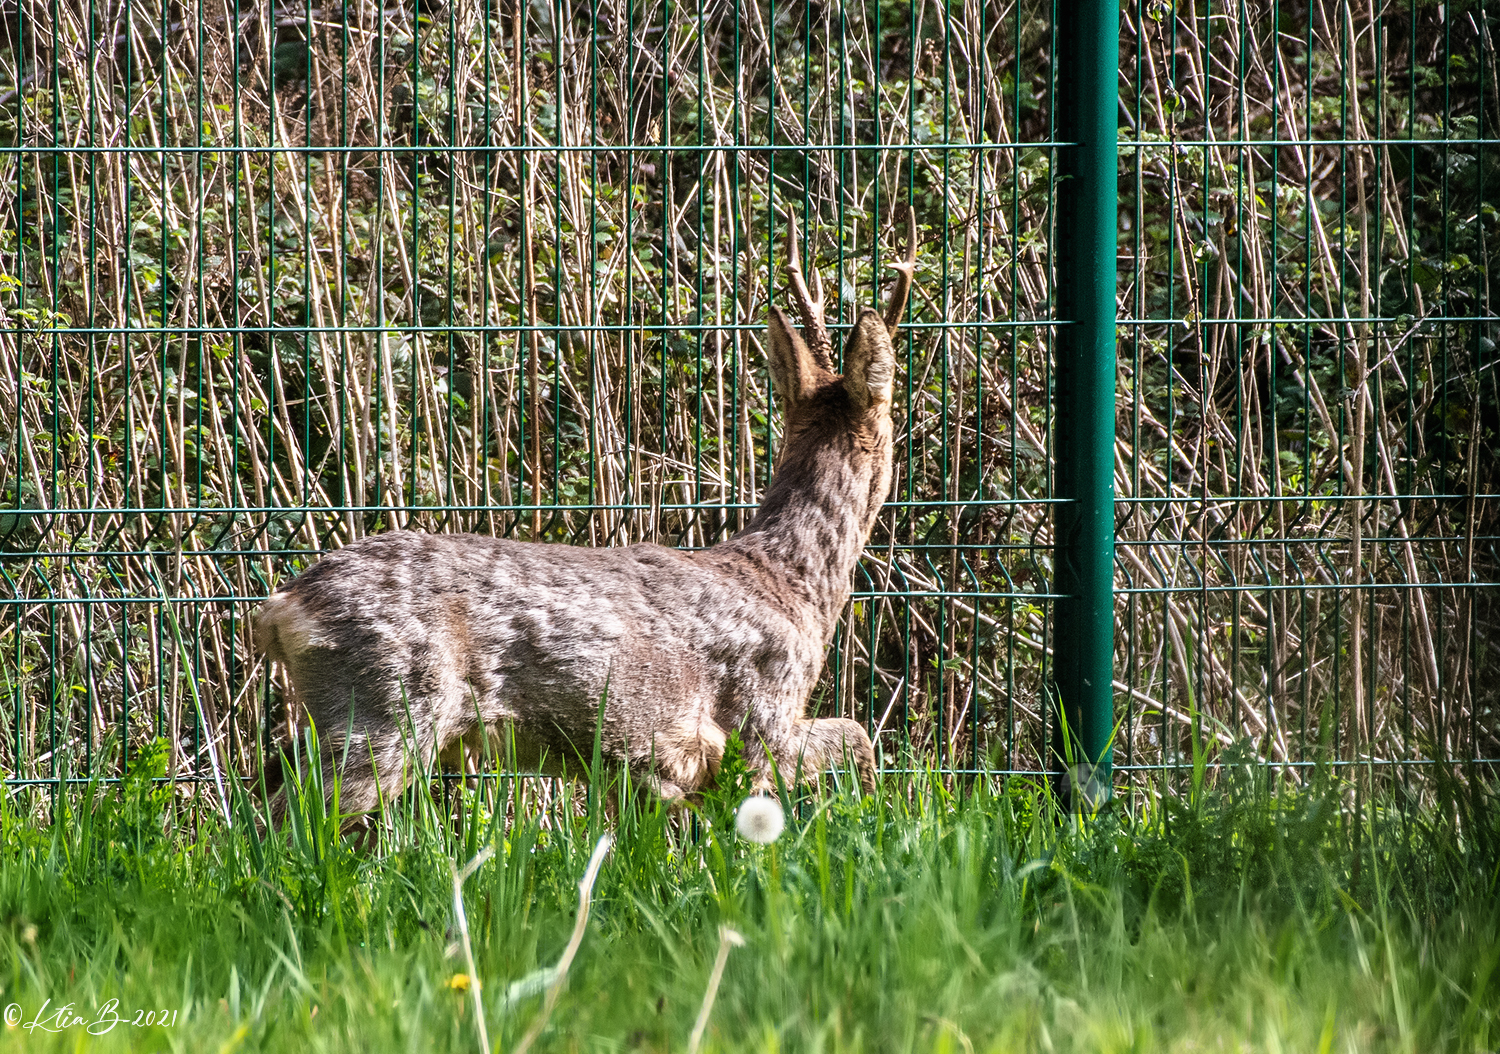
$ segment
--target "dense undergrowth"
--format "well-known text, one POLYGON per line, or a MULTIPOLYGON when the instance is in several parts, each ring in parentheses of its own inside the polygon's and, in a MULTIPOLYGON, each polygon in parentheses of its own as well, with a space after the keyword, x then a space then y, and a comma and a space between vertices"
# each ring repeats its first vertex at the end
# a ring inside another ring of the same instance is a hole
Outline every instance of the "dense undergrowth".
POLYGON ((218 803, 189 802, 153 779, 150 754, 126 783, 43 799, 12 789, 0 795, 0 1003, 9 1006, 0 1047, 45 1050, 470 1050, 479 1046, 452 907, 452 869, 491 845, 496 855, 465 883, 466 913, 493 1046, 509 1051, 544 1011, 540 993, 506 999, 507 986, 557 961, 575 921, 579 878, 600 833, 617 838, 598 876, 588 930, 536 1050, 685 1050, 726 923, 747 939, 730 954, 702 1050, 1493 1050, 1500 1041, 1500 832, 1491 785, 1453 782, 1438 809, 1408 810, 1395 792, 1369 799, 1351 782, 1320 774, 1300 788, 1269 781, 1264 768, 1226 766, 1210 785, 1185 774, 1181 792, 1117 801, 1092 820, 1064 815, 1045 785, 1021 780, 956 788, 938 777, 887 783, 877 799, 839 789, 793 801, 787 833, 765 848, 735 838, 735 781, 685 817, 612 783, 562 787, 521 779, 492 781, 489 793, 407 794, 369 835, 342 837, 315 794, 304 795, 280 836, 257 836, 251 798, 236 794, 228 824, 218 803), (137 1010, 170 1014, 166 1026, 133 1027, 137 1010))

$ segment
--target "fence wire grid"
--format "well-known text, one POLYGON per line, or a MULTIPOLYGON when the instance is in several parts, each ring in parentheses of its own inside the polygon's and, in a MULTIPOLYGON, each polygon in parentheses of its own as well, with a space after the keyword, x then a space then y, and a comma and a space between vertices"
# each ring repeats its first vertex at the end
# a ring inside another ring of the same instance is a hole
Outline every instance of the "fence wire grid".
MULTIPOLYGON (((766 303, 784 303, 784 216, 797 215, 807 264, 821 272, 836 330, 881 296, 897 204, 911 201, 922 229, 913 310, 899 340, 896 481, 830 653, 816 707, 866 722, 892 765, 1031 774, 1050 769, 1054 432, 1054 219, 1056 6, 1035 0, 784 0, 777 2, 371 0, 8 0, 0 14, 0 775, 14 784, 119 776, 128 751, 163 735, 177 778, 252 771, 282 690, 249 645, 248 618, 268 591, 330 549, 379 530, 467 531, 586 545, 710 546, 746 523, 775 460, 780 424, 762 353, 766 303)), ((1365 763, 1389 769, 1500 759, 1495 613, 1500 579, 1500 324, 1494 311, 1500 97, 1493 4, 1126 0, 1120 9, 1115 760, 1124 783, 1192 763, 1194 742, 1216 740, 1235 757, 1283 766, 1365 763)))

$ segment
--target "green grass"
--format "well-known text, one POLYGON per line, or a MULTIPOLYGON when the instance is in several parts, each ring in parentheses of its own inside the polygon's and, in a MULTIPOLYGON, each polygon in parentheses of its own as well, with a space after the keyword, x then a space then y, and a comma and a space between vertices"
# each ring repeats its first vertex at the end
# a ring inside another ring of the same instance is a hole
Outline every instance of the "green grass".
POLYGON ((1086 823, 1060 815, 1046 788, 1019 780, 954 792, 938 778, 887 784, 879 800, 835 790, 801 800, 782 840, 764 848, 735 839, 732 787, 688 822, 615 786, 575 785, 575 807, 540 802, 540 783, 511 780, 495 812, 469 794, 461 832, 426 793, 407 794, 385 819, 376 848, 342 837, 310 793, 281 837, 257 838, 243 798, 232 830, 212 807, 184 805, 167 786, 151 782, 149 756, 126 784, 59 798, 50 819, 36 791, 0 792, 0 1004, 17 1004, 29 1023, 47 1000, 94 1021, 103 1005, 177 1012, 169 1027, 0 1031, 0 1048, 48 1050, 477 1050, 471 997, 454 988, 452 869, 489 844, 497 854, 465 884, 465 905, 494 1045, 510 1051, 543 1009, 540 993, 503 1005, 507 985, 557 960, 573 927, 580 875, 600 833, 617 835, 599 876, 588 931, 537 1050, 685 1050, 725 923, 747 938, 730 954, 703 1050, 1125 1050, 1488 1051, 1500 1045, 1500 921, 1494 788, 1456 784, 1423 810, 1388 797, 1356 808, 1353 787, 1321 777, 1302 790, 1273 792, 1263 772, 1243 767, 1181 798, 1138 796, 1133 818, 1121 808, 1086 823))

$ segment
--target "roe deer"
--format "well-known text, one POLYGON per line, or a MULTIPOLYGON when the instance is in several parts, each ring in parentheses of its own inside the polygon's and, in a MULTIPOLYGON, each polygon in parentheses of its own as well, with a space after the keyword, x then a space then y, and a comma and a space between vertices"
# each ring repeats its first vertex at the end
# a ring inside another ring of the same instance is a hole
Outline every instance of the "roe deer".
POLYGON ((906 252, 884 316, 865 308, 851 328, 842 377, 836 374, 819 281, 812 297, 799 265, 795 221, 789 223, 787 278, 805 327, 799 337, 780 308, 769 307, 769 365, 785 414, 784 440, 772 480, 751 523, 732 539, 695 553, 645 544, 601 549, 513 541, 482 536, 393 532, 369 537, 328 555, 269 597, 255 619, 256 644, 290 674, 294 704, 311 717, 322 737, 324 772, 343 764, 342 810, 361 813, 399 792, 409 780, 408 761, 510 729, 523 765, 590 756, 598 729, 604 758, 624 763, 668 799, 694 793, 717 771, 729 729, 741 728, 757 788, 771 784, 767 753, 788 779, 852 757, 865 791, 875 790, 875 759, 869 735, 852 719, 807 719, 805 709, 848 594, 854 569, 891 484, 894 353, 891 339, 904 312, 916 258, 916 219, 908 206, 906 252))

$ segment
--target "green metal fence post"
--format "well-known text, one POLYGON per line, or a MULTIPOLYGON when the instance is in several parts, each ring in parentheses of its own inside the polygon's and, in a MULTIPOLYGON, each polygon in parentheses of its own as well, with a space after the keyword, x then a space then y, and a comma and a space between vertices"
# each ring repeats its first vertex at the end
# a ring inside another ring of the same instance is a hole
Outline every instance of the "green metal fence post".
POLYGON ((1055 507, 1055 560, 1056 626, 1054 678, 1069 743, 1058 742, 1059 754, 1071 762, 1070 784, 1090 802, 1109 796, 1113 718, 1113 613, 1116 270, 1119 10, 1118 0, 1060 0, 1058 10, 1056 123, 1058 168, 1055 273, 1058 330, 1056 384, 1056 495, 1063 500, 1055 507))

